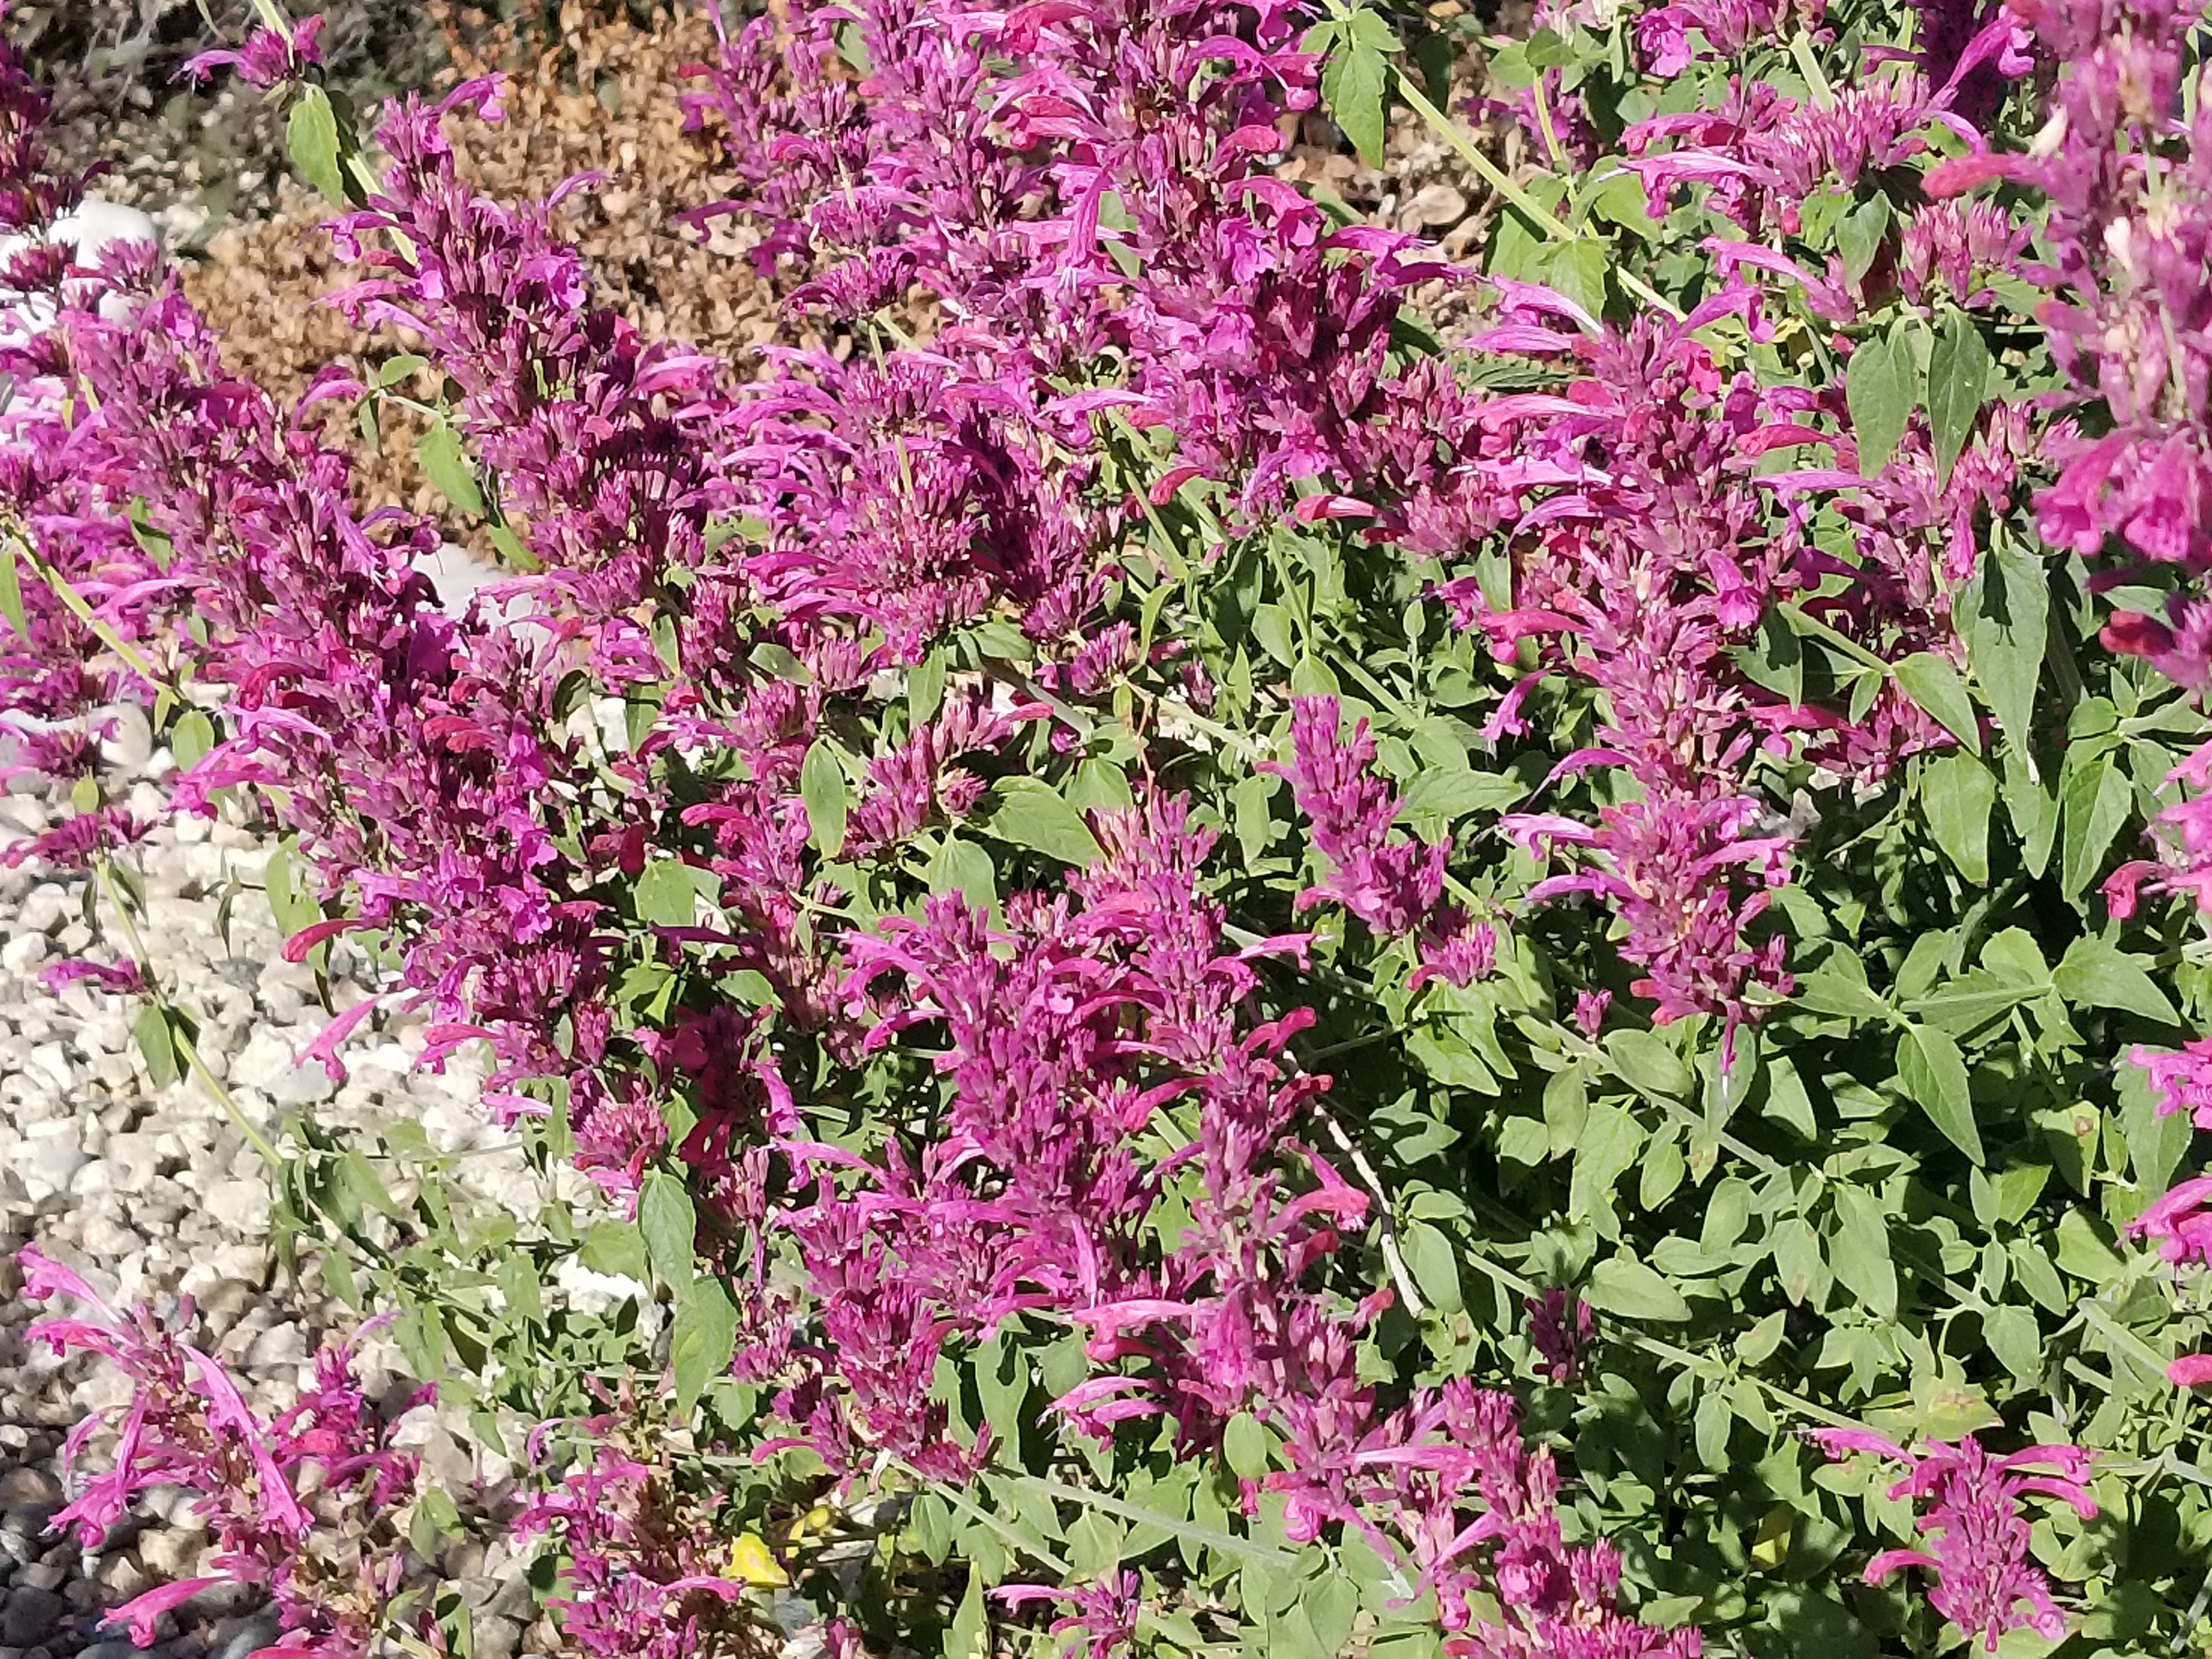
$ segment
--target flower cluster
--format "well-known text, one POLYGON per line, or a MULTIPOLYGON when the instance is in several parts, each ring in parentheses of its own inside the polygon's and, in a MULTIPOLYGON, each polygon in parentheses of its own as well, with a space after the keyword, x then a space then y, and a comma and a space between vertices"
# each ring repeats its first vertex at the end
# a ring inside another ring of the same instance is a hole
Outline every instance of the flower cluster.
POLYGON ((2019 1499, 2036 1493, 2065 1502, 2085 1520, 2098 1513, 2086 1487, 2091 1459, 2073 1445, 2038 1445, 2001 1456, 1989 1454, 1972 1435, 1955 1444, 1931 1441, 1915 1453, 1862 1430, 1815 1430, 1807 1432, 1833 1458, 1865 1452, 1906 1465, 1909 1472, 1889 1488, 1889 1498, 1917 1502, 1916 1527, 1928 1541, 1927 1549, 1896 1548, 1878 1553, 1866 1567, 1867 1581, 1876 1583, 1906 1566, 1919 1566, 1936 1578, 1929 1601, 1960 1630, 1982 1638, 1986 1651, 1994 1653, 2005 1632, 2025 1627, 2053 1641, 2065 1634, 2065 1622, 2052 1600, 2049 1580, 2029 1557, 2030 1525, 2019 1511, 2019 1499))
MULTIPOLYGON (((430 1062, 483 1041, 511 1117, 559 1112, 578 1163, 618 1203, 680 1181, 693 1245, 735 1316, 712 1368, 762 1402, 753 1453, 802 1450, 839 1491, 883 1479, 986 1484, 1021 1452, 944 1385, 981 1352, 1050 1328, 1080 1351, 1039 1432, 1240 1470, 1244 1519, 1295 1546, 1363 1542, 1451 1653, 1683 1656, 1700 1647, 1630 1614, 1623 1552, 1565 1513, 1555 1453, 1470 1374, 1489 1335, 1418 1323, 1388 1189, 1322 1103, 1332 1084, 1308 1038, 1347 1003, 1425 1041, 1464 1019, 1461 1085, 1512 1040, 1561 1086, 1544 1150, 1559 1157, 1600 1061, 1633 1034, 1637 1090, 1681 1107, 1677 1053, 1709 1040, 1725 1108, 1746 1028, 1785 1009, 1813 792, 1841 807, 1980 756, 1991 525, 2037 498, 2044 533, 2172 599, 2113 618, 2110 648, 2199 687, 2205 182, 2167 114, 2191 15, 2156 1, 1925 5, 1910 47, 1798 92, 1728 65, 1784 36, 1829 45, 1820 0, 1547 7, 1652 85, 1619 105, 1627 202, 1677 238, 1671 300, 1585 224, 1576 184, 1544 282, 1450 266, 1435 249, 1347 216, 1277 171, 1289 137, 1354 78, 1308 48, 1311 9, 1273 0, 788 0, 722 36, 688 98, 794 332, 755 377, 622 321, 544 205, 491 200, 456 165, 444 124, 501 118, 496 78, 385 112, 381 175, 333 228, 360 271, 340 302, 359 323, 401 330, 442 373, 446 488, 514 565, 455 614, 432 587, 430 524, 357 513, 304 416, 382 394, 335 372, 286 408, 223 369, 218 341, 147 255, 90 272, 41 241, 6 273, 49 325, 6 342, 0 496, 39 576, 0 677, 24 767, 59 780, 94 771, 100 711, 125 694, 206 704, 221 736, 175 787, 185 810, 257 798, 298 839, 324 918, 293 934, 303 955, 360 932, 396 965, 315 1053, 387 1008, 430 1019, 430 1062), (1869 406, 1865 388, 1921 382, 1908 334, 1980 323, 2041 282, 2074 402, 1869 406), (1398 729, 1498 762, 1519 808, 1466 834, 1400 828, 1398 729), (1229 871, 1224 801, 1256 853, 1272 772, 1305 822, 1312 881, 1229 871), (2025 154, 1990 133, 2039 59, 2061 119, 2025 154), (2049 272, 2010 204, 1955 198, 2002 174, 2050 201, 2049 272), (1818 216, 1881 206, 1864 261, 1822 253, 1818 216), (1438 290, 1476 316, 1462 343, 1431 350, 1416 308, 1438 290), (1373 647, 1455 623, 1435 677, 1373 647), (1333 906, 1363 924, 1349 939, 1277 930, 1333 906), (1546 958, 1539 935, 1601 913, 1574 949, 1546 958)), ((106 1314, 48 1334, 100 1348, 143 1389, 109 1482, 78 1500, 102 1524, 148 1479, 189 1476, 225 1505, 227 1547, 316 1650, 363 1651, 396 1587, 387 1527, 411 1480, 333 1358, 310 1401, 272 1425, 249 1424, 218 1371, 166 1332, 106 1314), (324 1551, 303 1472, 369 1519, 324 1551)), ((580 1651, 691 1653, 745 1614, 660 1464, 604 1444, 524 1513, 571 1563, 558 1612, 580 1651)), ((1829 1436, 1906 1465, 1928 1548, 1889 1552, 1963 1630, 2059 1630, 2018 1500, 2043 1493, 2088 1513, 2085 1454, 1829 1436)), ((1089 1583, 999 1586, 1006 1609, 1041 1602, 1098 1652, 1138 1639, 1152 1585, 1117 1562, 1089 1583)), ((37 236, 72 199, 35 145, 41 106, 10 60, 0 226, 37 236)), ((1915 1006, 1904 1091, 1961 1145, 1988 1090, 1915 1006)), ((2138 888, 2201 893, 2212 747, 2176 770, 2194 795, 2168 817, 2187 869, 2126 865, 2103 888, 2122 922, 2138 888)), ((1591 1302, 1562 1287, 1522 1304, 1544 1377, 1578 1390, 1601 1369, 1591 1302)), ((1554 65, 1525 102, 1559 167, 1598 162, 1600 118, 1554 65)), ((313 21, 210 56, 255 86, 283 87, 316 67, 313 21)), ((97 801, 12 857, 110 858, 138 825, 97 801)), ((1865 881, 1901 926, 1940 881, 1888 838, 1865 881)), ((2212 1100, 2212 1048, 2147 1059, 2170 1105, 2212 1100)), ((2201 1255, 2188 1182, 2139 1224, 2171 1260, 2201 1255)), ((1801 1076, 1870 1112, 1856 1054, 1801 1076)), ((2027 796, 2041 786, 2030 733, 1999 708, 2027 796)), ((1655 1135, 1648 1208, 1690 1162, 1655 1135)), ((1725 1141, 1726 1109, 1699 1126, 1700 1187, 1725 1141)), ((1973 822, 1939 826, 1953 865, 1973 865, 1973 822)))
POLYGON ((134 1499, 154 1486, 178 1486, 195 1495, 195 1512, 216 1536, 218 1574, 157 1585, 113 1612, 140 1646, 151 1645, 159 1616, 215 1584, 241 1581, 264 1587, 280 1617, 279 1651, 327 1659, 351 1659, 369 1651, 388 1629, 407 1564, 402 1513, 418 1491, 416 1460, 391 1446, 383 1416, 361 1393, 344 1348, 326 1347, 316 1358, 314 1385, 274 1420, 254 1414, 224 1368, 143 1310, 116 1312, 71 1270, 28 1247, 21 1254, 27 1297, 37 1302, 64 1297, 78 1304, 72 1313, 34 1323, 28 1335, 55 1351, 96 1352, 136 1385, 128 1404, 86 1418, 70 1435, 72 1453, 102 1427, 115 1431, 111 1468, 88 1482, 57 1517, 90 1548, 125 1520, 134 1499))

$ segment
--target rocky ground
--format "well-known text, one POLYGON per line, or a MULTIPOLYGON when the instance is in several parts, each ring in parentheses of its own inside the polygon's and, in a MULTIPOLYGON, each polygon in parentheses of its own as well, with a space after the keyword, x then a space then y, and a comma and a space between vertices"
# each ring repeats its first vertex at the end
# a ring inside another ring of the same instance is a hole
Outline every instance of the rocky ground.
MULTIPOLYGON (((209 1542, 184 1491, 170 1491, 91 1548, 47 1530, 65 1494, 61 1438, 86 1414, 122 1398, 128 1386, 113 1370, 26 1344, 24 1330, 42 1311, 23 1298, 14 1252, 32 1241, 122 1304, 143 1301, 166 1317, 191 1298, 190 1338, 229 1365, 257 1408, 277 1411, 295 1399, 325 1333, 351 1323, 308 1272, 292 1280, 273 1270, 270 1188, 261 1159, 206 1088, 187 1080, 157 1088, 133 1041, 134 1006, 81 982, 51 995, 38 981, 41 968, 80 954, 115 959, 103 936, 114 915, 103 901, 88 912, 87 881, 32 865, 0 872, 0 1659, 125 1659, 129 1644, 102 1627, 102 1610, 155 1583, 199 1573, 209 1542)), ((464 1153, 470 1191, 526 1218, 548 1195, 514 1145, 477 1107, 478 1074, 459 1059, 441 1075, 416 1068, 420 1026, 400 1018, 356 1032, 345 1085, 295 1058, 330 1019, 309 969, 287 964, 258 881, 272 843, 241 825, 190 820, 157 833, 142 851, 151 966, 199 1018, 202 1053, 244 1117, 265 1135, 294 1112, 366 1146, 393 1123, 414 1122, 439 1153, 464 1153)), ((508 1659, 524 1641, 535 1609, 516 1561, 499 1547, 466 1546, 440 1563, 477 1610, 475 1659, 508 1659)), ((243 1659, 275 1634, 248 1593, 207 1594, 164 1620, 164 1658, 243 1659)), ((398 1436, 450 1490, 482 1474, 453 1423, 425 1404, 398 1418, 398 1436)), ((0 795, 0 853, 66 809, 30 793, 0 795)), ((331 960, 332 1001, 340 1011, 368 993, 368 964, 341 947, 331 960)), ((410 1392, 393 1350, 371 1338, 362 1353, 371 1396, 410 1392)), ((114 746, 151 814, 169 756, 143 751, 114 746)))

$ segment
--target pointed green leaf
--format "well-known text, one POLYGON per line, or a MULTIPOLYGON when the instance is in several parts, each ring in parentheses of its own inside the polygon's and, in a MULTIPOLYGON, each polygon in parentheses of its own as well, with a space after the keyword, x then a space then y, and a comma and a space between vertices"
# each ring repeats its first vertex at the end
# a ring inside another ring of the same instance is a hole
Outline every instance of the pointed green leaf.
POLYGON ((1968 641, 1972 671, 2012 747, 2025 753, 2031 739, 2034 700, 2046 652, 2048 590, 2042 565, 2032 553, 2016 546, 2010 536, 1994 536, 1992 548, 1983 556, 1976 606, 1968 641))
POLYGON ((639 920, 650 926, 689 927, 695 921, 700 872, 676 859, 665 859, 649 864, 638 877, 633 891, 633 904, 639 920))
POLYGON ((1880 253, 1891 219, 1888 196, 1877 194, 1845 216, 1837 228, 1837 239, 1846 277, 1854 284, 1864 277, 1880 253))
POLYGON ((688 1417, 702 1390, 727 1371, 735 1347, 736 1310, 721 1282, 710 1275, 692 1278, 677 1300, 671 1334, 670 1359, 679 1417, 688 1417))
POLYGON ((1103 856, 1102 851, 1082 818, 1052 786, 1037 779, 1018 776, 1001 780, 994 787, 998 804, 984 826, 988 833, 1014 844, 1039 852, 1067 864, 1083 866, 1103 856))
POLYGON ((1270 1440, 1265 1429, 1249 1413, 1240 1411, 1229 1420, 1224 1432, 1223 1453, 1231 1471, 1243 1479, 1258 1479, 1265 1474, 1269 1465, 1270 1440))
POLYGON ((826 858, 833 860, 841 855, 846 833, 848 808, 848 782, 836 752, 825 739, 818 739, 809 748, 801 765, 801 794, 814 847, 826 858))
POLYGON ((0 535, 0 614, 18 637, 27 641, 30 636, 20 587, 18 548, 13 535, 0 535))
POLYGON ((1888 1217, 1880 1202, 1866 1190, 1839 1183, 1833 1190, 1838 1228, 1828 1253, 1829 1265, 1838 1279, 1878 1319, 1888 1320, 1897 1317, 1898 1284, 1891 1255, 1888 1217))
POLYGON ((417 443, 418 457, 425 476, 456 510, 472 516, 483 516, 486 502, 458 432, 442 421, 423 431, 417 443))
POLYGON ((1897 448, 1917 398, 1917 375, 1909 344, 1895 331, 1863 341, 1852 353, 1846 371, 1846 401, 1857 446, 1859 469, 1865 477, 1877 475, 1897 448))
POLYGON ((2107 754, 2077 768, 2065 781, 2064 789, 2061 875, 2062 889, 2069 899, 2081 894, 2097 879, 2111 844, 2134 810, 2135 794, 2114 756, 2107 754))
POLYGON ((335 109, 324 88, 310 86, 291 109, 288 123, 288 155, 303 178, 335 205, 345 206, 347 201, 340 162, 340 136, 335 109))
POLYGON ((990 1630, 983 1594, 982 1574, 971 1569, 968 1577, 967 1588, 944 1639, 943 1659, 991 1659, 990 1630))
POLYGON ((638 1206, 638 1225, 651 1265, 663 1281, 680 1290, 693 1279, 697 1223, 694 1203, 682 1180, 665 1170, 648 1171, 641 1185, 638 1206))
POLYGON ((1928 405, 1939 478, 1946 478, 1971 433, 1986 395, 1991 362, 1990 352, 1977 324, 1961 310, 1950 310, 1935 342, 1928 371, 1928 405))
POLYGON ((941 703, 947 671, 946 653, 940 648, 931 652, 908 673, 908 701, 910 727, 917 728, 931 721, 941 703))
POLYGON ((1936 1126, 1976 1164, 1983 1162, 1984 1156, 1972 1109, 1967 1069, 1956 1042, 1947 1034, 1925 1025, 1909 1025, 1900 1038, 1897 1057, 1900 1078, 1908 1096, 1920 1105, 1936 1126))
POLYGON ((1896 665, 1894 671, 1899 685, 1914 702, 1977 756, 1982 752, 1981 732, 1971 698, 1953 666, 1940 656, 1925 652, 1912 654, 1896 665))
POLYGON ((1465 1305, 1456 1255, 1449 1236, 1431 1224, 1415 1219, 1405 1226, 1399 1237, 1402 1253, 1418 1292, 1433 1310, 1446 1313, 1456 1312, 1465 1305))
POLYGON ((150 1001, 142 1006, 135 1021, 135 1033, 137 1046, 146 1063, 149 1078, 156 1088, 166 1088, 177 1076, 176 1052, 166 1011, 150 1001))
POLYGON ((1321 91, 1330 114, 1370 167, 1380 167, 1384 158, 1384 96, 1388 80, 1388 63, 1383 53, 1356 33, 1340 34, 1321 76, 1321 91))
POLYGON ((187 712, 177 720, 171 735, 171 752, 180 771, 188 771, 215 746, 215 734, 212 723, 205 713, 197 710, 187 712))
POLYGON ((1955 752, 1928 760, 1922 773, 1921 791, 1929 826, 1938 847, 1967 879, 1977 887, 1988 884, 1988 825, 1997 793, 1997 780, 1985 765, 1971 756, 1955 752))
POLYGON ((2146 971, 2143 963, 2149 959, 2138 958, 2097 936, 2084 935, 2074 941, 2053 977, 2058 991, 2069 1003, 2121 1010, 2171 1025, 2182 1023, 2173 1004, 2146 971))
POLYGON ((1664 1277, 1648 1265, 1625 1254, 1609 1257, 1598 1263, 1593 1270, 1583 1294, 1586 1300, 1598 1309, 1622 1317, 1668 1323, 1687 1322, 1691 1313, 1688 1303, 1664 1277))

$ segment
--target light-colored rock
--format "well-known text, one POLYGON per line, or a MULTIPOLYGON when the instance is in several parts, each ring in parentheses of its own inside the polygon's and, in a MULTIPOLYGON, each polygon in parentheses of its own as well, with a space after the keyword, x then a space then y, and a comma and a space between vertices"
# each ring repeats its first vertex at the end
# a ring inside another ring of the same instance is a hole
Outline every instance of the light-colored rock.
POLYGON ((1464 194, 1450 183, 1439 182, 1425 186, 1407 202, 1400 218, 1401 225, 1408 229, 1441 229, 1455 224, 1466 215, 1469 206, 1464 194))
POLYGON ((253 1371, 268 1371, 282 1366, 296 1367, 309 1359, 309 1347, 300 1325, 295 1322, 288 1321, 269 1327, 255 1337, 244 1355, 246 1367, 253 1371))
POLYGON ((212 1183, 205 1197, 206 1213, 229 1232, 255 1238, 267 1232, 271 1197, 265 1182, 232 1179, 212 1183))

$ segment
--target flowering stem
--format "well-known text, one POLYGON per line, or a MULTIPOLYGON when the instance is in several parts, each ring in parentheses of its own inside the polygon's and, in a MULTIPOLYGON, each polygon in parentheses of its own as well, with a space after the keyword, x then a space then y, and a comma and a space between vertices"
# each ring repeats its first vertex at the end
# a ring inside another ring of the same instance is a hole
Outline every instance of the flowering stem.
POLYGON ((1791 44, 1792 56, 1806 81, 1816 106, 1824 111, 1834 107, 1833 92, 1813 52, 1810 36, 1802 30, 1793 37, 1791 44))
POLYGON ((275 1147, 247 1120, 225 1085, 211 1073, 179 1021, 170 1018, 175 1007, 162 992, 129 909, 114 884, 112 860, 103 854, 94 865, 96 877, 118 916, 130 952, 152 1002, 168 1026, 170 1040, 189 1068, 273 1173, 282 1165, 275 1147))
POLYGON ((1397 1242, 1392 1200, 1363 1151, 1352 1142, 1332 1113, 1316 1101, 1312 1114, 1327 1132, 1342 1155, 1346 1155, 1377 1203, 1377 1222, 1382 1252, 1393 1281, 1409 1313, 1418 1319, 1427 1308, 1415 1288, 1397 1242))
POLYGON ((1469 139, 1455 122, 1440 110, 1402 76, 1397 83, 1401 96, 1480 176, 1534 223, 1547 239, 1558 241, 1578 241, 1578 233, 1557 219, 1550 209, 1516 183, 1469 139))
POLYGON ((94 613, 90 606, 61 574, 41 560, 18 527, 11 523, 5 527, 16 558, 29 567, 84 626, 148 684, 173 696, 180 695, 164 679, 147 658, 94 613))

